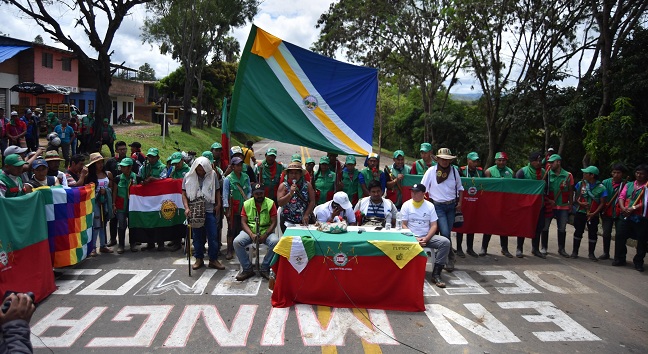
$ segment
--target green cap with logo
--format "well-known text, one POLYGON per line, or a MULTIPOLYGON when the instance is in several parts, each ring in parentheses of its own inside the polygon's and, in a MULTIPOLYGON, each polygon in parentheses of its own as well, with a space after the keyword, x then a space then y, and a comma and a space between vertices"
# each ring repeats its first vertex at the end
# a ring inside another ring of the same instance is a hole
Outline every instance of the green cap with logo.
POLYGON ((597 175, 599 175, 599 169, 595 166, 589 166, 580 170, 584 173, 587 173, 597 175))
POLYGON ((133 160, 130 158, 125 158, 120 161, 119 166, 132 166, 133 164, 133 160))
POLYGON ((266 155, 270 155, 277 156, 277 150, 274 148, 268 148, 266 152, 266 155))
POLYGON ((222 145, 220 143, 216 142, 211 145, 211 149, 222 149, 222 145))
POLYGON ((170 159, 171 164, 176 164, 182 161, 182 153, 178 152, 174 152, 171 156, 170 159))
POLYGON ((159 150, 156 148, 149 148, 147 154, 147 156, 159 156, 159 150))
POLYGON ((404 158, 405 154, 404 151, 400 150, 395 150, 393 154, 393 158, 398 158, 399 156, 403 156, 404 158))
POLYGON ((480 160, 479 156, 477 152, 471 152, 467 154, 467 159, 473 161, 475 161, 480 160))
POLYGON ((5 157, 5 164, 17 167, 23 166, 23 165, 27 163, 17 154, 11 154, 5 157))
POLYGON ((330 164, 330 158, 328 156, 324 156, 320 158, 319 163, 322 164, 330 164))
POLYGON ((315 161, 313 158, 307 158, 305 163, 308 164, 313 163, 314 165, 315 161))
POLYGON ((356 160, 355 156, 351 155, 347 155, 345 160, 345 164, 356 164, 356 160))
POLYGON ((422 143, 420 146, 420 151, 423 152, 428 152, 432 151, 432 145, 429 143, 422 143))
MULTIPOLYGON (((293 154, 291 157, 291 162, 300 162, 300 163, 302 162, 301 157, 301 155, 299 154, 293 154)), ((276 157, 276 154, 275 155, 276 157)))
POLYGON ((557 154, 554 154, 549 157, 548 162, 553 162, 558 160, 562 160, 561 156, 557 154))

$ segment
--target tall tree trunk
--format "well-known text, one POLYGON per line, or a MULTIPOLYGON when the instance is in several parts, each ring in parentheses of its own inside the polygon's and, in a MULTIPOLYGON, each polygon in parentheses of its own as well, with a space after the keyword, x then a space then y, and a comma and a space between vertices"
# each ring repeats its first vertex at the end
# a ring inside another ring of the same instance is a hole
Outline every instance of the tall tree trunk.
POLYGON ((184 89, 183 100, 184 118, 183 116, 181 131, 186 133, 191 134, 191 103, 193 83, 194 76, 191 68, 187 65, 185 65, 185 70, 186 76, 184 89))
POLYGON ((101 150, 97 143, 97 142, 101 142, 101 128, 103 123, 103 119, 107 118, 111 121, 113 108, 112 101, 109 92, 112 80, 112 76, 110 74, 110 62, 107 58, 106 60, 98 61, 92 69, 96 75, 97 81, 96 101, 94 117, 95 120, 93 125, 94 131, 93 141, 90 144, 89 150, 93 152, 98 152, 101 150))

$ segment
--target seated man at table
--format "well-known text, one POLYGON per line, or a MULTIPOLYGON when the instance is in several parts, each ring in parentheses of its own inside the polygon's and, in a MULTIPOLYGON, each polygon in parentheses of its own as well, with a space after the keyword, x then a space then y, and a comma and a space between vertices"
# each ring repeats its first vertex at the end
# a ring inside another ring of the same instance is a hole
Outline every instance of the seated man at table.
POLYGON ((355 211, 360 213, 360 219, 356 218, 359 225, 364 226, 384 226, 385 224, 386 218, 389 218, 391 225, 395 225, 397 209, 391 200, 382 197, 383 192, 381 182, 377 180, 373 180, 368 183, 369 197, 362 198, 359 203, 357 203, 354 209, 355 211))
POLYGON ((314 213, 318 222, 322 223, 333 222, 338 222, 342 220, 346 220, 348 225, 355 225, 356 221, 355 215, 352 208, 352 205, 347 194, 340 190, 339 192, 335 193, 332 200, 323 204, 319 205, 314 209, 314 213))
POLYGON ((236 276, 236 281, 243 281, 255 275, 254 269, 246 251, 246 247, 255 242, 257 237, 259 237, 259 244, 267 244, 268 250, 259 269, 260 275, 266 279, 269 279, 269 264, 274 255, 273 249, 278 242, 278 238, 274 232, 277 225, 277 207, 272 199, 266 198, 264 186, 256 182, 252 187, 252 197, 244 202, 241 212, 241 222, 242 230, 234 240, 234 249, 243 271, 236 276))
POLYGON ((439 235, 435 235, 437 231, 437 215, 433 204, 425 199, 425 186, 421 184, 413 184, 411 191, 412 199, 406 201, 403 205, 401 209, 403 220, 403 228, 410 230, 416 238, 422 247, 436 248, 437 252, 434 266, 432 274, 432 282, 437 286, 441 288, 445 288, 445 284, 441 278, 441 272, 445 265, 451 244, 448 238, 439 235))

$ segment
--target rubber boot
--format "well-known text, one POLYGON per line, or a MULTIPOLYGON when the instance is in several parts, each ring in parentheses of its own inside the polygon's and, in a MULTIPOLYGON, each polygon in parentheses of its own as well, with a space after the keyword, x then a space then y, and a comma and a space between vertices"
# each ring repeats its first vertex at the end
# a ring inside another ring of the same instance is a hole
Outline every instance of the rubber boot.
POLYGON ((447 264, 445 265, 445 269, 447 272, 451 272, 454 271, 456 258, 455 255, 454 251, 451 246, 447 259, 447 264))
POLYGON ((572 253, 570 257, 575 259, 578 258, 578 255, 581 242, 582 239, 578 239, 574 238, 573 241, 573 249, 572 253))
POLYGON ((598 260, 598 259, 595 255, 596 242, 591 242, 591 240, 588 244, 588 258, 593 261, 597 262, 598 260))
POLYGON ((565 248, 566 232, 562 232, 558 231, 558 253, 562 256, 568 258, 571 256, 565 251, 565 248))
POLYGON ((604 253, 597 259, 602 260, 606 260, 610 258, 609 255, 611 241, 611 237, 609 238, 603 238, 603 243, 604 253))
POLYGON ((479 253, 479 256, 485 256, 487 255, 488 245, 490 241, 492 235, 486 234, 483 235, 482 245, 481 249, 479 253))
POLYGON ((441 272, 444 266, 441 264, 436 264, 435 262, 434 266, 431 279, 432 281, 437 287, 441 288, 445 288, 446 286, 441 277, 441 272))
POLYGON ((541 247, 540 252, 546 255, 548 250, 548 245, 549 231, 543 231, 541 235, 541 247))

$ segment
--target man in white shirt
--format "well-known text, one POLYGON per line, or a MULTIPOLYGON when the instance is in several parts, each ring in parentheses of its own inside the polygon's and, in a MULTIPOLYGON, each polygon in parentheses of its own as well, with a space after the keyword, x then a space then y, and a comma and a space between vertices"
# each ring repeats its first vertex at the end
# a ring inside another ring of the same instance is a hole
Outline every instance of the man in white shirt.
MULTIPOLYGON (((461 211, 462 193, 464 189, 461 181, 460 174, 455 166, 450 163, 457 157, 452 155, 450 149, 446 148, 440 148, 437 153, 437 164, 429 168, 423 177, 421 183, 427 190, 430 199, 434 205, 438 218, 438 226, 440 234, 450 240, 451 233, 455 217, 455 213, 461 211)), ((454 264, 455 258, 454 253, 451 249, 445 270, 450 271, 454 270, 454 264)))
POLYGON ((373 180, 368 183, 369 197, 362 198, 355 206, 354 211, 360 211, 361 215, 362 215, 361 220, 357 220, 358 224, 364 226, 384 226, 387 219, 389 219, 391 224, 395 226, 397 209, 391 200, 382 197, 383 191, 380 181, 376 180, 373 180))
POLYGON ((403 220, 403 228, 409 229, 422 247, 436 248, 437 250, 432 276, 432 280, 439 288, 445 288, 445 284, 441 278, 441 272, 444 266, 451 247, 451 243, 449 239, 443 236, 435 235, 437 228, 437 216, 434 205, 425 199, 425 186, 421 184, 414 184, 411 191, 412 199, 406 201, 403 205, 401 209, 403 220))
POLYGON ((333 200, 317 206, 314 211, 317 221, 322 223, 331 222, 337 222, 343 219, 347 221, 348 225, 355 225, 356 221, 355 215, 347 194, 341 191, 334 193, 333 200))

